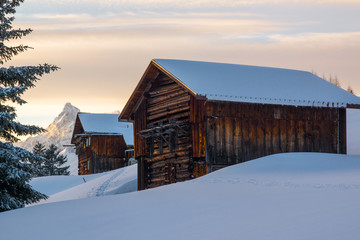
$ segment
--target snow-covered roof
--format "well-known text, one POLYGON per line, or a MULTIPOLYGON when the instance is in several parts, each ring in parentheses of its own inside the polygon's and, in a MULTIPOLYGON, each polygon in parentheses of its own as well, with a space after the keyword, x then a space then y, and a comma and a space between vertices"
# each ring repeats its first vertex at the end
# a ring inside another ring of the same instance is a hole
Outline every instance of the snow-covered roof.
POLYGON ((309 72, 295 70, 276 68, 231 64, 192 61, 161 59, 154 59, 155 65, 181 83, 195 95, 204 95, 210 100, 217 100, 243 102, 274 104, 304 106, 314 106, 345 107, 349 104, 360 104, 360 98, 324 80, 309 72))
POLYGON ((78 113, 79 118, 85 134, 106 134, 123 135, 125 141, 127 145, 133 145, 134 141, 133 136, 133 124, 130 122, 118 122, 118 114, 105 114, 83 113, 78 113))

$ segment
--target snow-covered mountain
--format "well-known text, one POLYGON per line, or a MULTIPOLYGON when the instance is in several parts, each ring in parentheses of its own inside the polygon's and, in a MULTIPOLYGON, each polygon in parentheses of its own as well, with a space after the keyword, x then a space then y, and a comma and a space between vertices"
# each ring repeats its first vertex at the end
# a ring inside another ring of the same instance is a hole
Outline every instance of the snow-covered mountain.
POLYGON ((75 149, 71 147, 64 147, 64 145, 69 145, 71 140, 72 134, 74 128, 75 120, 77 114, 80 110, 74 106, 70 103, 66 103, 62 111, 46 129, 47 131, 39 135, 27 138, 26 140, 22 142, 16 143, 16 146, 32 151, 33 148, 37 142, 39 142, 47 146, 54 144, 58 147, 62 154, 67 155, 68 161, 66 165, 70 165, 70 175, 77 175, 78 172, 77 157, 75 153, 75 149))

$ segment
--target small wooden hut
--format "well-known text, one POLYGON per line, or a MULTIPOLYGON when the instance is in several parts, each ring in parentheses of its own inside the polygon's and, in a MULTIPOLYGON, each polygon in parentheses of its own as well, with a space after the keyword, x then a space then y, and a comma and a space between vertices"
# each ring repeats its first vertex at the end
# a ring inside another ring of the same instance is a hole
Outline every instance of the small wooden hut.
POLYGON ((99 173, 127 166, 127 162, 129 157, 129 149, 133 149, 133 124, 126 122, 117 122, 118 114, 102 114, 82 113, 78 113, 75 124, 71 143, 76 145, 76 153, 78 156, 78 171, 79 175, 99 173))
POLYGON ((285 69, 229 64, 174 60, 157 59, 152 60, 119 117, 119 121, 130 121, 134 122, 135 157, 138 162, 138 189, 140 190, 194 178, 223 167, 271 154, 286 152, 311 152, 346 153, 346 107, 360 107, 359 98, 308 72, 285 69))

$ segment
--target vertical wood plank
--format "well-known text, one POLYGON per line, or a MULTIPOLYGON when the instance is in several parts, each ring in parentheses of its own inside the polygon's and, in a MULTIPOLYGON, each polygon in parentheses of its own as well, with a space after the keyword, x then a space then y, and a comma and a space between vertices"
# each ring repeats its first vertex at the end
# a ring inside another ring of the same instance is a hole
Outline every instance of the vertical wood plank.
POLYGON ((313 150, 313 133, 312 122, 308 120, 306 120, 305 123, 305 151, 308 152, 312 152, 313 150))
POLYGON ((269 155, 274 153, 273 147, 272 144, 272 127, 273 129, 272 122, 274 121, 268 118, 265 121, 265 155, 269 155))
POLYGON ((251 146, 250 137, 249 131, 250 132, 249 120, 248 118, 244 118, 242 122, 243 126, 242 128, 243 144, 244 142, 242 153, 243 153, 242 155, 243 161, 247 161, 250 160, 250 150, 251 146))
POLYGON ((298 148, 300 152, 304 152, 306 151, 305 146, 305 139, 304 134, 305 136, 304 127, 304 121, 305 120, 301 119, 297 122, 297 130, 298 134, 297 136, 298 142, 297 140, 298 144, 298 148))
POLYGON ((288 150, 286 149, 287 143, 287 124, 286 120, 282 119, 280 119, 279 122, 280 141, 280 152, 285 152, 288 150))
POLYGON ((257 157, 261 157, 265 155, 265 145, 264 147, 265 136, 264 131, 265 133, 265 122, 262 118, 258 118, 257 121, 257 131, 256 135, 257 139, 257 157))

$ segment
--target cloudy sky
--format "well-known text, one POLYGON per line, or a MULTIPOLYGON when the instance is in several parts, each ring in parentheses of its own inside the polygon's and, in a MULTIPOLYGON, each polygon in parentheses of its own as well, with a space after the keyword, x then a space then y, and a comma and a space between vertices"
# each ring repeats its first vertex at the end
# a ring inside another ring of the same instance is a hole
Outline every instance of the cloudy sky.
POLYGON ((35 87, 27 92, 24 97, 29 103, 18 108, 19 121, 35 124, 46 127, 62 109, 66 102, 70 102, 85 112, 109 112, 122 109, 152 58, 164 58, 209 61, 287 68, 310 71, 314 71, 321 76, 337 76, 345 90, 349 85, 360 94, 360 0, 221 0, 101 0, 26 0, 17 10, 15 27, 31 28, 35 31, 29 36, 22 39, 21 42, 35 48, 14 58, 8 65, 35 65, 46 62, 58 65, 62 69, 43 78, 35 87))

